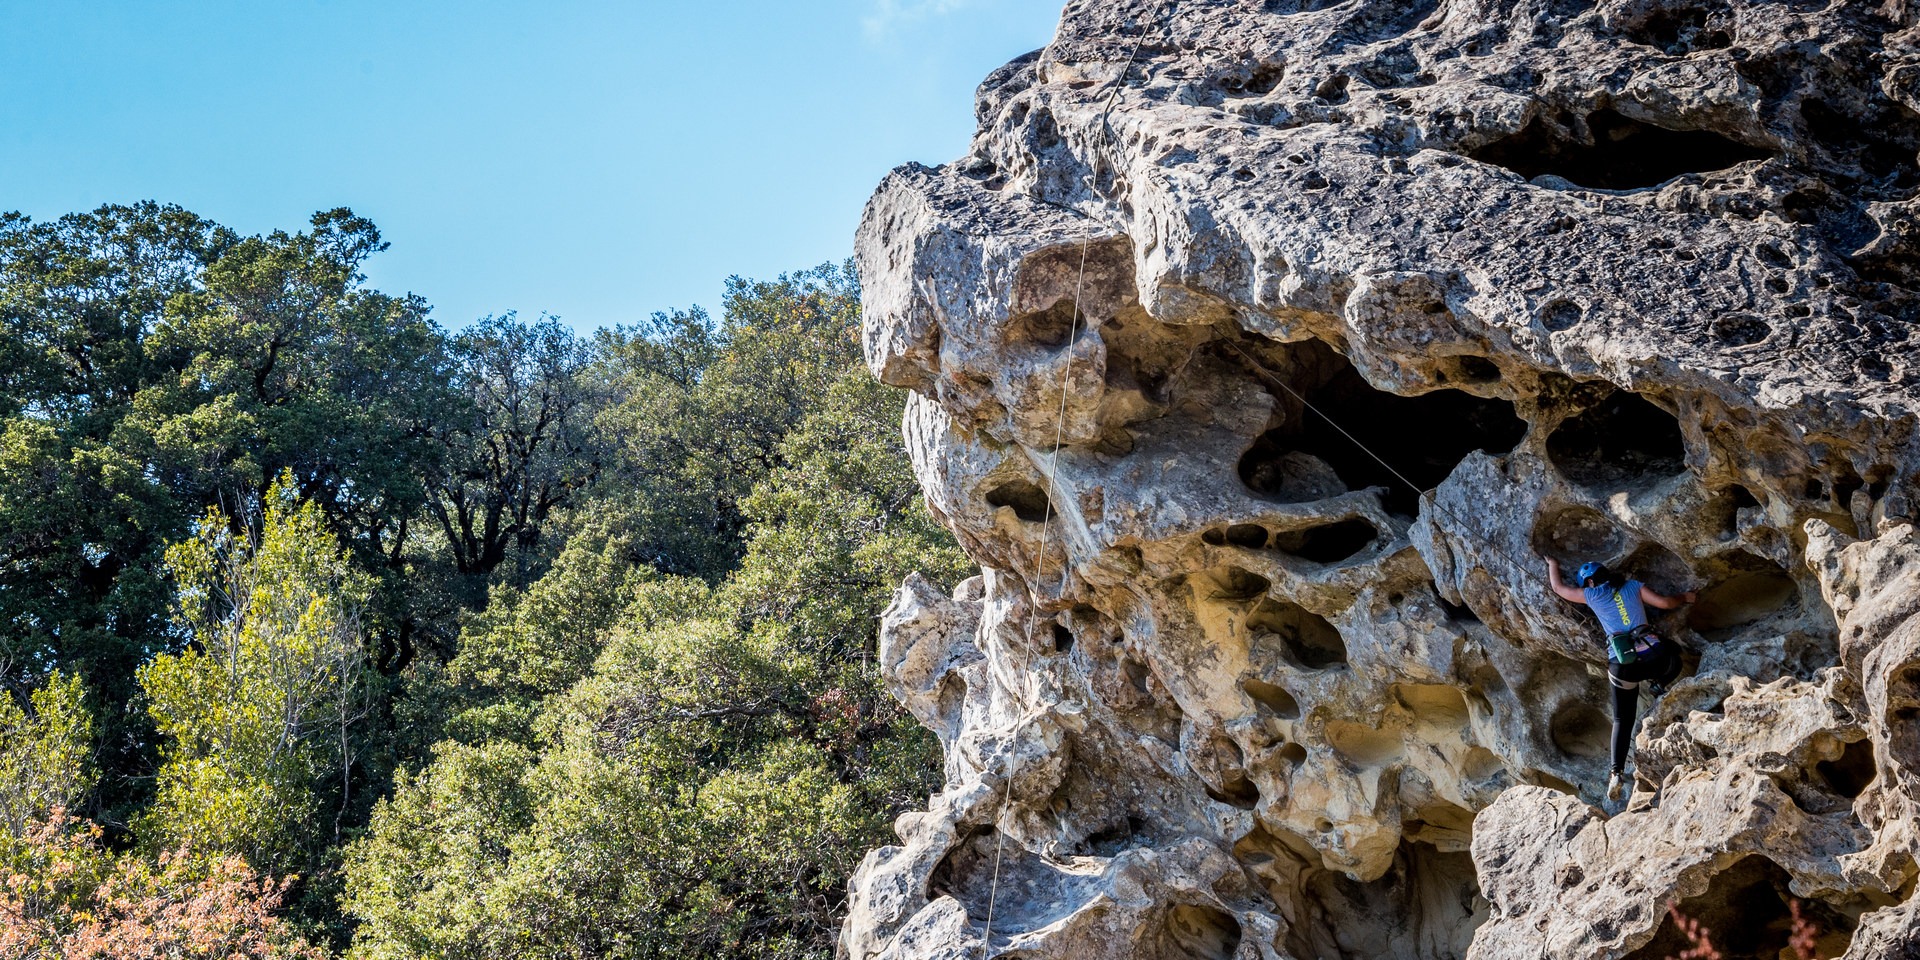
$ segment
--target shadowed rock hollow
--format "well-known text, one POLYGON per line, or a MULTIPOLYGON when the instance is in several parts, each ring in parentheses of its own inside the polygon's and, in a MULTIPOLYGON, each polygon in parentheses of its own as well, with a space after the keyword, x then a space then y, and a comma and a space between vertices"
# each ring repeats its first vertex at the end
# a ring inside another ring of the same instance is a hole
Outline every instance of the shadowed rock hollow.
POLYGON ((1677 904, 1752 956, 1778 953, 1794 900, 1823 926, 1822 956, 1906 958, 1919 952, 1920 540, 1913 531, 1919 240, 1920 51, 1897 3, 1270 1, 1070 3, 1052 45, 994 72, 979 90, 973 151, 952 165, 895 170, 870 201, 858 238, 868 363, 885 382, 912 389, 904 432, 929 504, 983 569, 951 595, 911 578, 885 616, 882 661, 895 693, 946 745, 946 788, 861 865, 840 950, 847 957, 1409 958, 1661 958, 1680 944, 1665 911, 1677 904), (1551 596, 1537 555, 1610 561, 1666 592, 1701 592, 1662 626, 1694 647, 1684 679, 1644 711, 1629 802, 1603 805, 1608 717, 1602 645, 1588 614, 1551 596))

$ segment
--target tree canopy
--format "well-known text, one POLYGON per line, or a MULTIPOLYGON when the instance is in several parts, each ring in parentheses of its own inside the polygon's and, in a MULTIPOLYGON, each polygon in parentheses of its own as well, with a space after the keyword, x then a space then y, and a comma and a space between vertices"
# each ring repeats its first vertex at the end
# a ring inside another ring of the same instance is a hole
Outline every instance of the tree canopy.
POLYGON ((693 307, 582 337, 554 318, 498 314, 445 331, 422 299, 369 288, 362 267, 386 246, 374 224, 343 209, 317 213, 303 231, 243 236, 178 208, 147 202, 42 222, 0 216, 0 730, 0 913, 9 918, 0 956, 81 949, 117 936, 129 946, 86 956, 464 957, 829 957, 850 872, 892 819, 937 785, 938 747, 883 691, 874 667, 877 618, 895 583, 914 569, 952 583, 966 574, 965 559, 924 508, 898 437, 903 397, 869 378, 858 357, 858 286, 848 265, 830 264, 765 281, 731 279, 717 318, 693 307))

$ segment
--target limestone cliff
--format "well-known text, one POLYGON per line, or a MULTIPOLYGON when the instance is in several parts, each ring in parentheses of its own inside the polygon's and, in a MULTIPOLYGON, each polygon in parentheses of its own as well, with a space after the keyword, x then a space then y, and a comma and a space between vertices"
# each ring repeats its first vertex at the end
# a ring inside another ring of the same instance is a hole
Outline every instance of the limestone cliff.
POLYGON ((1827 930, 1822 956, 1919 956, 1920 536, 1915 535, 1920 106, 1920 55, 1902 3, 1799 0, 1075 0, 1050 46, 994 72, 979 90, 973 151, 952 165, 898 169, 873 196, 858 238, 868 362, 880 378, 913 391, 904 431, 929 503, 984 570, 949 596, 918 579, 904 584, 884 623, 883 663, 898 696, 946 743, 946 788, 861 866, 841 950, 846 957, 1661 958, 1683 946, 1666 913, 1674 905, 1710 926, 1729 956, 1776 956, 1796 907, 1827 930), (1539 556, 1612 561, 1664 592, 1699 591, 1699 602, 1659 622, 1690 647, 1685 678, 1643 708, 1629 801, 1604 802, 1608 697, 1598 627, 1549 591, 1539 556))

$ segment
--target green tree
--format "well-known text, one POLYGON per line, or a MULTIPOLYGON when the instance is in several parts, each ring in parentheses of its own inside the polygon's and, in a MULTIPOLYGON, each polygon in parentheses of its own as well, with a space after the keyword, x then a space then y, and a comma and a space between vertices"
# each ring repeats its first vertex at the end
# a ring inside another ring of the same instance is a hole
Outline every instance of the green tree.
POLYGON ((340 208, 315 215, 308 233, 279 232, 238 240, 202 271, 197 289, 172 297, 147 342, 148 353, 178 374, 155 379, 134 397, 132 412, 116 433, 116 443, 146 460, 149 473, 185 504, 258 503, 283 473, 301 498, 319 504, 336 532, 359 556, 398 566, 406 541, 406 528, 426 499, 425 481, 441 452, 430 427, 450 396, 444 337, 427 318, 428 307, 419 297, 394 297, 363 288, 362 263, 385 246, 372 223, 340 208))
POLYGON ((181 504, 146 475, 146 462, 116 445, 113 437, 141 388, 168 373, 164 362, 147 351, 146 339, 171 299, 195 288, 201 272, 238 240, 232 232, 174 206, 116 205, 39 224, 19 214, 0 214, 0 666, 0 686, 24 694, 55 668, 85 678, 91 693, 109 807, 136 797, 145 757, 142 715, 126 706, 135 668, 162 643, 170 594, 159 573, 164 545, 182 535, 200 503, 181 504))
POLYGON ((898 437, 903 395, 873 382, 847 345, 856 314, 792 309, 793 286, 736 286, 776 301, 732 304, 739 325, 721 337, 694 324, 613 349, 612 367, 676 379, 685 395, 628 382, 612 415, 656 431, 662 469, 632 499, 611 497, 604 517, 578 532, 549 572, 524 593, 499 589, 486 613, 470 621, 448 678, 458 691, 453 737, 417 777, 405 777, 349 854, 346 910, 360 920, 354 955, 385 960, 430 956, 819 958, 830 954, 848 877, 864 850, 884 840, 891 817, 937 785, 939 746, 884 694, 874 667, 875 621, 901 575, 916 568, 951 582, 966 572, 965 559, 925 509, 898 437), (719 464, 741 464, 754 480, 732 494, 733 526, 705 526, 710 562, 741 561, 717 586, 633 567, 661 544, 650 521, 679 509, 711 519, 718 514, 719 464), (787 383, 811 385, 791 420, 767 404, 761 420, 680 406, 688 396, 725 396, 738 369, 772 363, 781 356, 787 383), (667 471, 672 447, 712 457, 667 471), (686 415, 640 417, 635 411, 655 402, 686 415))
POLYGON ((457 336, 451 346, 462 401, 457 414, 443 418, 440 438, 446 449, 444 470, 434 476, 428 507, 443 534, 457 572, 471 575, 492 573, 516 547, 522 558, 518 574, 524 578, 529 557, 546 523, 596 477, 602 457, 589 427, 594 411, 593 396, 582 376, 593 351, 556 320, 546 317, 530 325, 510 314, 484 318, 457 336))
POLYGON ((55 812, 76 806, 91 789, 91 721, 79 678, 56 672, 30 696, 26 710, 10 696, 0 695, 0 816, 10 837, 22 838, 33 824, 45 823, 55 812))
POLYGON ((332 537, 316 504, 297 500, 290 482, 269 488, 257 536, 242 532, 217 510, 208 512, 195 537, 168 550, 167 562, 179 584, 179 627, 193 638, 186 651, 155 657, 138 675, 158 732, 165 738, 155 800, 138 826, 153 850, 181 846, 200 856, 237 855, 259 868, 280 874, 308 866, 315 846, 338 841, 351 794, 351 774, 360 744, 357 727, 368 711, 368 680, 359 621, 371 587, 332 537), (334 794, 333 810, 322 809, 322 793, 334 794))
POLYGON ((768 282, 729 279, 722 319, 716 324, 700 311, 657 314, 643 327, 602 332, 597 345, 604 359, 598 372, 614 400, 598 419, 611 449, 607 497, 620 500, 632 517, 643 559, 660 570, 718 581, 739 561, 744 543, 744 499, 761 480, 782 465, 780 442, 805 416, 840 371, 857 362, 858 289, 850 265, 825 265, 768 282))

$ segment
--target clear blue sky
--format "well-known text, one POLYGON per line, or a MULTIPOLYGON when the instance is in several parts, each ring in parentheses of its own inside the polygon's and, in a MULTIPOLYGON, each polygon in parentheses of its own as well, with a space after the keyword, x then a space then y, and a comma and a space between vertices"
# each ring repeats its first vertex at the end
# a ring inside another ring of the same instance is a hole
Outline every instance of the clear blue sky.
POLYGON ((971 91, 991 68, 1049 41, 1061 0, 827 0, 823 2, 411 2, 407 0, 92 0, 82 3, 0 0, 0 207, 44 219, 110 202, 170 201, 247 233, 302 228, 314 210, 346 205, 377 222, 392 247, 369 264, 370 281, 383 290, 425 295, 442 325, 456 328, 487 312, 552 312, 584 331, 695 303, 716 309, 728 274, 763 277, 848 256, 862 203, 885 171, 904 161, 945 162, 963 153, 972 130, 971 91))

